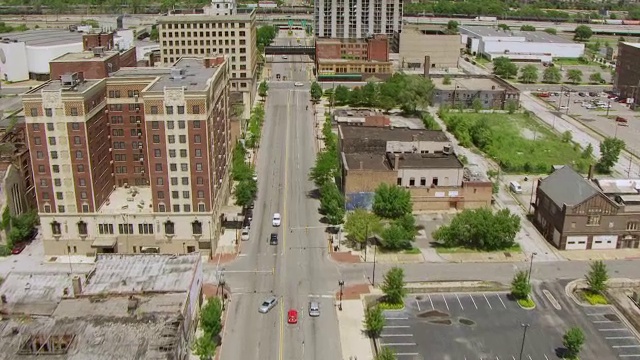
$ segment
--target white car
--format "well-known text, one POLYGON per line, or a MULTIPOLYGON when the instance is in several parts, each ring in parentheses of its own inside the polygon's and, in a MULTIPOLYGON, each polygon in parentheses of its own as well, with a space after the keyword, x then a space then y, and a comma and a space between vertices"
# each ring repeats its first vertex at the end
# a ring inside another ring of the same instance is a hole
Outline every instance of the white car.
POLYGON ((282 55, 282 59, 286 59, 284 60, 288 59, 287 55, 282 55))
POLYGON ((568 109, 568 106, 560 106, 559 109, 564 110, 568 109))
POLYGON ((281 224, 281 217, 280 213, 274 213, 273 217, 272 224, 274 227, 279 227, 281 224))
POLYGON ((250 228, 246 227, 242 229, 240 238, 241 238, 242 241, 248 241, 249 239, 249 229, 250 228))
POLYGON ((296 87, 302 87, 303 85, 303 83, 301 82, 295 82, 294 85, 296 87))

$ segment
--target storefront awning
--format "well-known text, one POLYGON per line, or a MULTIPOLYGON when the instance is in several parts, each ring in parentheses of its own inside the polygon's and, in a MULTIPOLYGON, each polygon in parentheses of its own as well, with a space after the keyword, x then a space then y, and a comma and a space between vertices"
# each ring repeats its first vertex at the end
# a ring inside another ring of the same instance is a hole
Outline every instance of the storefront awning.
POLYGON ((94 240, 91 246, 93 248, 111 248, 115 247, 116 243, 116 239, 115 237, 113 238, 101 238, 94 240))

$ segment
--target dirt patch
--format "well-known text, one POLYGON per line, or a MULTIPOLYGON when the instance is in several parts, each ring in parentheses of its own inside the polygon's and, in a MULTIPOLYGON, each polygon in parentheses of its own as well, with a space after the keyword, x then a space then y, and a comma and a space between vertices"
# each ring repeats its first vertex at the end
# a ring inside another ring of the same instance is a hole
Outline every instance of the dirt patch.
MULTIPOLYGON (((219 297, 223 295, 223 289, 217 285, 209 283, 205 283, 202 288, 203 294, 206 298, 210 298, 218 296, 219 297)), ((224 285, 224 294, 227 299, 231 294, 231 290, 228 285, 224 285)))
POLYGON ((332 250, 331 254, 331 258, 335 261, 345 263, 360 263, 361 261, 359 256, 358 255, 354 255, 349 252, 333 252, 332 250))
POLYGON ((614 322, 621 322, 620 318, 615 314, 605 314, 604 317, 608 320, 614 322))
MULTIPOLYGON (((345 300, 355 300, 360 299, 360 295, 366 294, 370 294, 370 289, 369 284, 353 284, 355 285, 344 286, 343 290, 342 299, 345 300)), ((340 295, 339 289, 336 293, 336 299, 339 299, 340 295)))
POLYGON ((476 324, 475 322, 469 319, 463 318, 459 318, 458 321, 460 324, 468 326, 472 326, 476 324))
POLYGON ((438 310, 433 310, 429 311, 423 312, 417 315, 417 317, 422 318, 428 319, 435 318, 449 317, 449 314, 438 310))

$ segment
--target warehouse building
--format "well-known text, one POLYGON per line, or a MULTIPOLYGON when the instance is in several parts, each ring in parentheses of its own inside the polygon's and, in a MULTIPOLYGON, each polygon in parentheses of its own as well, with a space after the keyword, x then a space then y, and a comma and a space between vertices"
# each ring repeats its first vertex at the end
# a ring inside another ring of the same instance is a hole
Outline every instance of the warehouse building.
POLYGON ((400 65, 402 69, 423 70, 440 70, 453 68, 457 68, 461 49, 461 35, 457 34, 451 35, 439 33, 429 33, 423 30, 416 28, 405 27, 399 38, 399 43, 397 48, 399 55, 400 65))

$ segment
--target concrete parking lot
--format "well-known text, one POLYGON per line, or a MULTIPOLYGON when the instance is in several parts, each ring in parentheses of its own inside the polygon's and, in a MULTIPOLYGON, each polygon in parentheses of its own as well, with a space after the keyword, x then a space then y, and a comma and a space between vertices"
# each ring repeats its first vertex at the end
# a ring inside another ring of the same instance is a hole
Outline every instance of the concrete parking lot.
POLYGON ((525 328, 527 332, 521 359, 536 360, 560 359, 562 354, 562 336, 567 329, 577 325, 581 327, 587 339, 581 353, 581 359, 613 359, 619 353, 609 345, 610 341, 627 339, 607 339, 601 336, 599 330, 583 310, 566 298, 561 290, 563 285, 547 284, 537 288, 534 296, 537 306, 534 310, 524 310, 506 293, 457 293, 413 295, 406 299, 404 311, 385 311, 387 322, 380 338, 380 344, 393 350, 400 359, 470 359, 490 360, 519 359, 525 328))
POLYGON ((601 307, 591 307, 585 308, 585 313, 609 346, 616 352, 619 358, 640 358, 640 342, 635 335, 622 321, 612 306, 603 306, 601 307))

